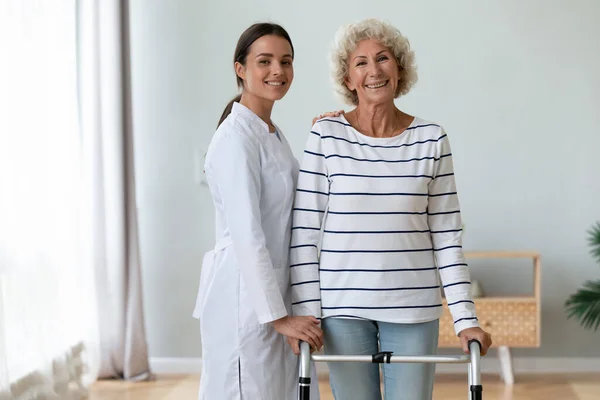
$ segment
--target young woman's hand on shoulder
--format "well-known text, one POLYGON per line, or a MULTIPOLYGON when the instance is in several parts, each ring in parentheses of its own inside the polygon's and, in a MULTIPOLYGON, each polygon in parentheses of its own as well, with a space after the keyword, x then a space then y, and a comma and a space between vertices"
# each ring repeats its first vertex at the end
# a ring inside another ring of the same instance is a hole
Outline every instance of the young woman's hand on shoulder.
POLYGON ((317 120, 328 117, 337 117, 345 113, 345 111, 343 110, 341 110, 337 111, 327 112, 322 114, 312 119, 312 125, 314 125, 317 120))

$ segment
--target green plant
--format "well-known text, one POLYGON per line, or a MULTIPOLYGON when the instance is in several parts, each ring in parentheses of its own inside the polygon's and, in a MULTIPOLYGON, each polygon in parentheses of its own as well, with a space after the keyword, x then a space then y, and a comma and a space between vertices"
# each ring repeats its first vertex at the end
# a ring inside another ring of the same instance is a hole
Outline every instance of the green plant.
MULTIPOLYGON (((569 318, 576 318, 585 329, 591 329, 595 331, 600 327, 600 280, 596 281, 586 281, 580 289, 569 297, 565 303, 566 310, 569 318)), ((591 248, 591 254, 600 264, 600 222, 597 222, 589 231, 589 244, 591 248)))

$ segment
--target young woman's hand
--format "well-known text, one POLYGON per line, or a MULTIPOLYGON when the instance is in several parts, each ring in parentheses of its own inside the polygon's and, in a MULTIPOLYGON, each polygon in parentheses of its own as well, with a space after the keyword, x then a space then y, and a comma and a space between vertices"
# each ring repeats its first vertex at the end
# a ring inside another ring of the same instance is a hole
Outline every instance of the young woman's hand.
POLYGON ((340 115, 345 113, 345 111, 344 110, 340 110, 338 111, 328 112, 321 114, 313 119, 312 121, 312 125, 314 125, 316 121, 322 118, 329 117, 337 117, 340 115))
MULTIPOLYGON (((300 353, 300 342, 298 339, 287 337, 287 342, 290 347, 295 355, 299 355, 300 353)), ((312 347, 311 350, 312 352, 312 347)))
POLYGON ((312 316, 287 316, 272 322, 273 326, 277 332, 287 337, 290 344, 295 353, 298 354, 296 350, 290 341, 296 340, 296 349, 298 346, 298 339, 308 343, 313 349, 317 350, 321 348, 323 344, 323 332, 319 326, 320 323, 318 319, 312 316))

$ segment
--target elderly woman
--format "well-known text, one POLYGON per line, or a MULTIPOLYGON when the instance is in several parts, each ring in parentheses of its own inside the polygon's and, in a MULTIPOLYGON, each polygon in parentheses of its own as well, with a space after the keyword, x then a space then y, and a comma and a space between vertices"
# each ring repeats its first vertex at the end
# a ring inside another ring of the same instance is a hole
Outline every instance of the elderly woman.
MULTIPOLYGON (((484 355, 491 343, 491 337, 479 327, 471 292, 470 276, 462 248, 461 218, 448 136, 440 125, 407 114, 395 106, 394 99, 409 92, 416 80, 414 57, 407 40, 397 29, 383 21, 369 19, 343 28, 338 32, 332 54, 332 73, 336 91, 355 109, 343 115, 321 119, 314 124, 306 146, 294 206, 291 251, 291 274, 294 315, 310 315, 322 318, 326 354, 374 354, 381 350, 392 351, 398 355, 436 354, 443 288, 463 350, 468 352, 468 340, 479 339, 484 355)), ((329 367, 331 384, 336 400, 381 399, 379 366, 375 364, 351 363, 331 363, 329 367)), ((431 399, 433 389, 435 364, 383 364, 385 399, 431 399)))

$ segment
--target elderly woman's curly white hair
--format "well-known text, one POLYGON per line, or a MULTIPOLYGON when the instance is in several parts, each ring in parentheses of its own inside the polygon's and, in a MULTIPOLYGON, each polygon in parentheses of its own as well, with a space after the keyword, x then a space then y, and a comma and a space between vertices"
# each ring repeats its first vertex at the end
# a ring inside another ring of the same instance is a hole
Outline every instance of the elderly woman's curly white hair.
POLYGON ((350 91, 344 82, 348 72, 348 58, 361 40, 375 40, 390 49, 400 67, 400 77, 395 98, 407 94, 417 81, 417 74, 414 59, 414 53, 411 49, 408 39, 403 36, 400 31, 386 21, 375 19, 366 19, 359 22, 343 26, 337 31, 331 53, 331 74, 335 91, 345 103, 352 105, 358 105, 358 97, 355 91, 350 91))

